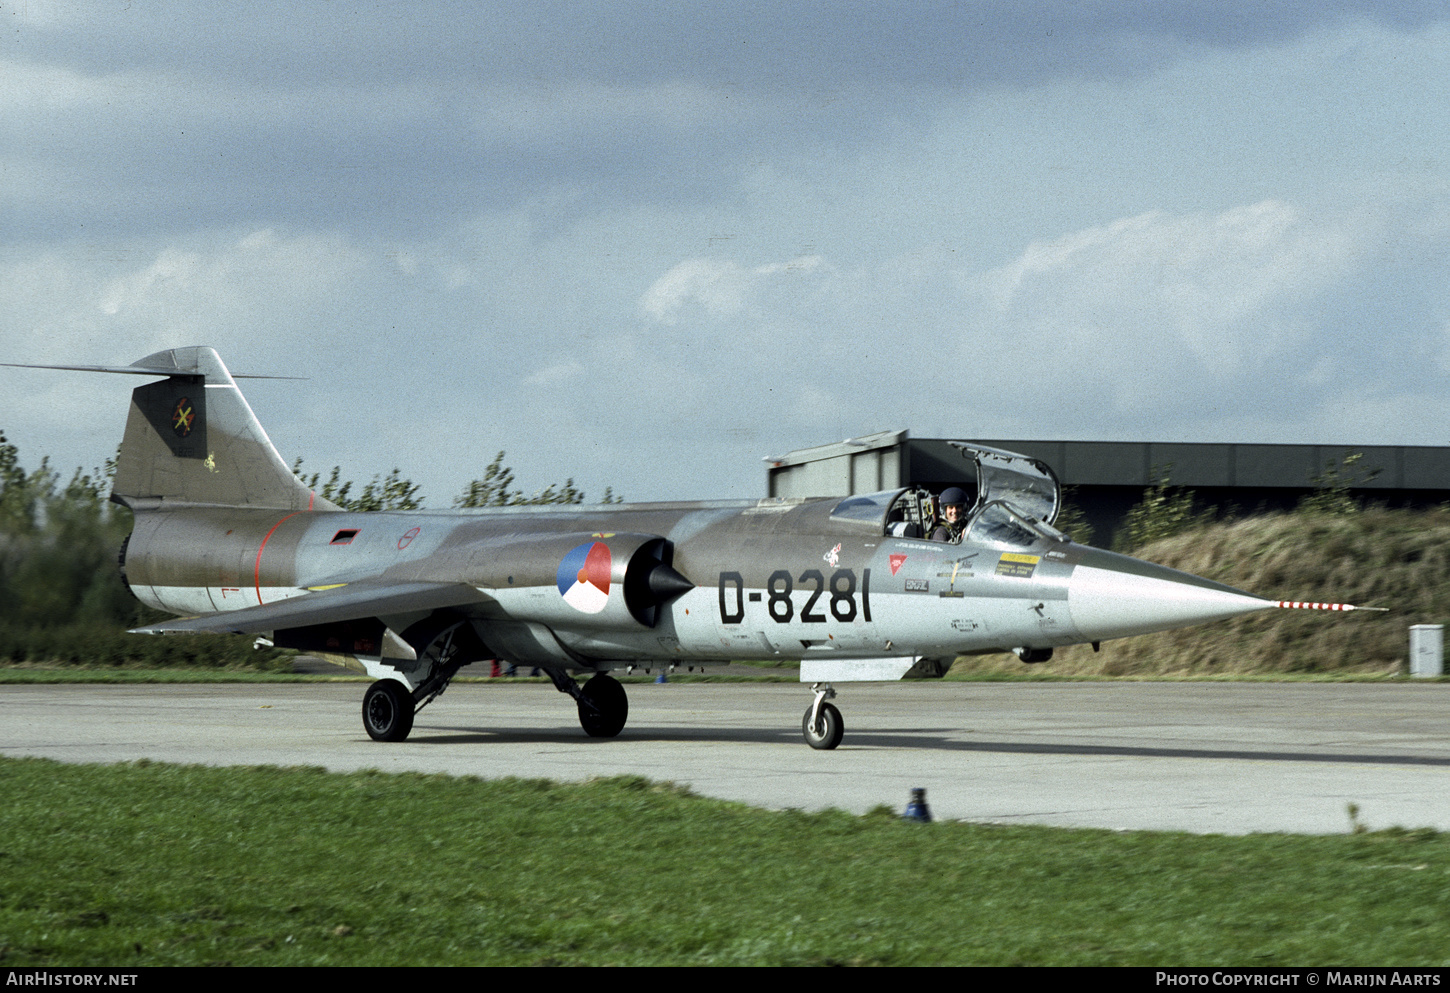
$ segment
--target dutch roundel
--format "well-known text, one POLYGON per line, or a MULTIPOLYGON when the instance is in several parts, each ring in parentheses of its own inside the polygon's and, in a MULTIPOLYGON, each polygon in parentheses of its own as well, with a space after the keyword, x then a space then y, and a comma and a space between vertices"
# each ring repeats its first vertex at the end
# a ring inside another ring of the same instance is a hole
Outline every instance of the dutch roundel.
POLYGON ((591 542, 574 547, 561 561, 557 575, 558 589, 566 602, 581 612, 593 614, 601 612, 606 606, 610 589, 611 557, 608 547, 603 542, 591 542))

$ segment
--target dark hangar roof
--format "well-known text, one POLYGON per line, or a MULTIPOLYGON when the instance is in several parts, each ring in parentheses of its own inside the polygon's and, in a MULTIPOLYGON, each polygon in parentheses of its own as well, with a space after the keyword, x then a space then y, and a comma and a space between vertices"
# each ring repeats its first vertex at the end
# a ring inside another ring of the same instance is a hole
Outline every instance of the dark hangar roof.
MULTIPOLYGON (((975 439, 985 444, 1041 459, 1052 467, 1065 486, 1149 486, 1158 480, 1154 477, 1166 471, 1173 486, 1306 489, 1332 460, 1341 461, 1350 453, 1363 453, 1355 469, 1362 475, 1379 468, 1378 476, 1353 488, 1371 490, 1450 490, 1450 446, 1390 446, 1058 441, 975 439)), ((915 481, 950 478, 961 458, 945 439, 905 439, 910 457, 909 475, 915 481)))
MULTIPOLYGON (((966 437, 957 439, 1028 455, 1048 463, 1066 487, 1145 487, 1159 481, 1165 472, 1171 485, 1217 489, 1306 491, 1333 461, 1341 461, 1350 453, 1362 453, 1354 472, 1359 479, 1378 469, 1376 478, 1353 484, 1355 489, 1386 492, 1443 491, 1450 495, 1450 446, 1321 445, 1147 442, 1059 441, 966 437)), ((948 439, 911 439, 906 431, 891 431, 797 451, 767 459, 770 495, 835 495, 916 484, 940 487, 960 480, 967 467, 948 439)))

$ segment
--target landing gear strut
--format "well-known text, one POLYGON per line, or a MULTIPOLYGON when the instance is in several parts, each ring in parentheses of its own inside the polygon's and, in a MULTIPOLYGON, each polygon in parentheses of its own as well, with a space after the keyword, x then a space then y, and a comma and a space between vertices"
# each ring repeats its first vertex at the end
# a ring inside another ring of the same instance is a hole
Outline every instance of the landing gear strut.
POLYGON ((833 705, 824 701, 836 697, 836 691, 827 683, 815 683, 812 688, 816 698, 803 716, 802 729, 805 740, 812 748, 820 750, 834 750, 841 742, 844 732, 844 724, 839 710, 833 705))

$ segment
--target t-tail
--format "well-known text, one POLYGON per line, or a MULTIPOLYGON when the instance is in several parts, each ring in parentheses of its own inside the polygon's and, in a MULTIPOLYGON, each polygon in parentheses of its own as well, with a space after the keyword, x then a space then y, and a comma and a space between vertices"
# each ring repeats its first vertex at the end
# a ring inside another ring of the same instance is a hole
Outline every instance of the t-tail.
POLYGON ((168 377, 134 389, 111 498, 136 510, 182 505, 273 508, 290 510, 335 509, 329 503, 325 508, 287 466, 267 436, 233 378, 213 347, 193 346, 157 352, 133 364, 136 369, 168 377))
MULTIPOLYGON (((187 506, 245 507, 290 510, 334 510, 338 507, 312 493, 285 464, 213 347, 192 346, 159 351, 128 366, 25 366, 166 377, 134 389, 110 499, 137 511, 187 506)), ((278 378, 282 377, 238 376, 242 378, 278 378)))

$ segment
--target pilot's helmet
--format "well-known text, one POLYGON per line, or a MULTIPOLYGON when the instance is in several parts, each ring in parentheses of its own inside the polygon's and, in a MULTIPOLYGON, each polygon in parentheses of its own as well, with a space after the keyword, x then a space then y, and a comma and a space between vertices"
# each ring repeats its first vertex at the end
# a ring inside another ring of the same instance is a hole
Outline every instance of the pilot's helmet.
POLYGON ((966 492, 960 487, 952 486, 942 491, 939 500, 939 505, 943 507, 950 505, 959 505, 965 507, 968 502, 968 498, 966 492))

